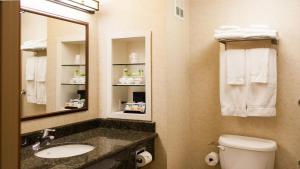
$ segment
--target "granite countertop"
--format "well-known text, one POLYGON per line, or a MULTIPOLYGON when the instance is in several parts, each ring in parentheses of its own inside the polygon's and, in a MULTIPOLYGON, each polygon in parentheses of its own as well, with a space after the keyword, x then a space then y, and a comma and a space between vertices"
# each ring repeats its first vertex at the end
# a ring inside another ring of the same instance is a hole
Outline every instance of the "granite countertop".
POLYGON ((74 134, 64 137, 56 139, 51 142, 51 146, 58 144, 71 143, 80 143, 94 145, 95 149, 85 154, 77 156, 65 158, 55 159, 45 159, 34 156, 34 152, 30 146, 22 148, 21 153, 21 168, 24 169, 80 169, 88 166, 111 156, 128 148, 136 145, 148 140, 155 138, 157 134, 152 132, 146 132, 130 130, 115 129, 103 128, 95 128, 79 133, 74 134))

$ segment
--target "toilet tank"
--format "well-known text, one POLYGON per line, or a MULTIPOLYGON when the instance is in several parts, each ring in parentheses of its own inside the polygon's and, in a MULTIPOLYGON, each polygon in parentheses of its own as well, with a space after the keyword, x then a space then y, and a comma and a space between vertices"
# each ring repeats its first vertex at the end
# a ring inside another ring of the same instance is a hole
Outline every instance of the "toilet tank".
POLYGON ((224 169, 274 169, 275 153, 277 146, 275 141, 257 138, 241 136, 231 135, 222 135, 219 139, 219 149, 221 168, 224 169))

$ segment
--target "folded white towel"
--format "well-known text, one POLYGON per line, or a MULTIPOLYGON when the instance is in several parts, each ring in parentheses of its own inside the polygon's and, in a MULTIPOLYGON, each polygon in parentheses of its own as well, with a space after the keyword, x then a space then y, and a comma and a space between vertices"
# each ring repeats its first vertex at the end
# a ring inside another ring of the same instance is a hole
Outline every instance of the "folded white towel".
POLYGON ((268 81, 269 62, 269 60, 270 50, 274 50, 273 49, 265 48, 253 48, 255 49, 250 49, 246 50, 246 56, 249 60, 250 74, 250 82, 257 83, 267 83, 268 81))
POLYGON ((34 80, 35 78, 35 69, 36 59, 33 57, 29 57, 28 59, 27 57, 26 64, 25 79, 28 80, 34 80))
POLYGON ((245 84, 245 60, 245 50, 243 49, 230 49, 226 51, 226 70, 227 84, 234 85, 241 85, 245 84))
POLYGON ((36 104, 46 104, 47 100, 46 83, 44 82, 37 82, 36 85, 36 104))
POLYGON ((31 80, 30 81, 26 81, 26 98, 28 103, 36 103, 37 99, 36 94, 37 89, 36 88, 36 82, 31 80))
POLYGON ((221 27, 215 30, 215 35, 214 35, 216 39, 237 39, 256 38, 267 38, 278 39, 278 33, 276 30, 272 29, 267 26, 261 25, 253 25, 247 28, 240 28, 236 26, 225 26, 223 29, 221 25, 221 27))
POLYGON ((35 58, 37 59, 37 65, 36 80, 38 82, 44 82, 46 81, 47 65, 47 57, 43 56, 44 57, 39 57, 35 58))
POLYGON ((23 50, 30 49, 46 49, 47 47, 47 39, 41 39, 37 40, 30 40, 25 42, 21 45, 21 49, 23 50))

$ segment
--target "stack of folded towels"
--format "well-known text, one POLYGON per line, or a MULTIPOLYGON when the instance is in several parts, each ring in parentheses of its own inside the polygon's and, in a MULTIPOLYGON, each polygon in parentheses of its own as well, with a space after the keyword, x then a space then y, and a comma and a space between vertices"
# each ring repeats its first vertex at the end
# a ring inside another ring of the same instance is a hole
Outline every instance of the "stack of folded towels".
POLYGON ((41 39, 37 40, 30 40, 23 43, 21 47, 22 50, 27 50, 42 49, 46 49, 47 47, 47 39, 41 39))
POLYGON ((266 25, 250 25, 250 26, 246 28, 242 28, 238 26, 228 26, 224 25, 226 26, 221 26, 221 27, 215 30, 215 38, 219 40, 230 39, 238 39, 257 38, 265 38, 278 39, 278 32, 275 30, 266 25))

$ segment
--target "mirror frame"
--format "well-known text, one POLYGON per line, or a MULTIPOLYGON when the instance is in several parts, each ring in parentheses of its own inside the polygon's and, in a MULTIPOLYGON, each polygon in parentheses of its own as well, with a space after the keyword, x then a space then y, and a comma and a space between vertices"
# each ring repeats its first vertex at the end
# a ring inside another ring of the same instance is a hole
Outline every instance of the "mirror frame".
MULTIPOLYGON (((82 21, 69 18, 51 13, 46 12, 24 7, 21 7, 20 12, 22 12, 22 11, 47 17, 48 17, 61 20, 78 24, 85 26, 86 45, 85 54, 86 52, 85 61, 86 81, 85 88, 87 92, 86 93, 86 106, 82 108, 76 109, 58 111, 54 112, 50 112, 45 114, 29 116, 22 117, 22 112, 21 115, 21 121, 35 120, 36 119, 51 117, 56 116, 67 115, 65 114, 84 112, 88 111, 89 105, 89 23, 87 22, 82 21)), ((22 103, 22 98, 20 95, 20 102, 19 107, 21 111, 22 106, 21 101, 22 103)), ((20 57, 22 61, 22 57, 21 48, 20 50, 20 57)), ((21 27, 21 23, 20 24, 20 28, 22 28, 21 27)), ((22 30, 20 29, 20 34, 22 30)), ((21 39, 21 35, 19 38, 21 39)), ((21 22, 21 19, 20 18, 20 22, 21 22)))

